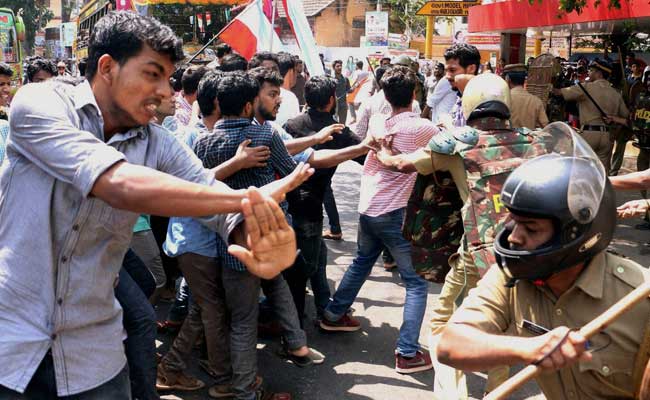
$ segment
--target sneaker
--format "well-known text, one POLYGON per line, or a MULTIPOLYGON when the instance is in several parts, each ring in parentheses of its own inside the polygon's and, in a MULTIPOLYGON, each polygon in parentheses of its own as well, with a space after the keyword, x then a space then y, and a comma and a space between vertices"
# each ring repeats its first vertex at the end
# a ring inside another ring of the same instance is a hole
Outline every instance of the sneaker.
POLYGON ((191 391, 199 390, 205 386, 204 382, 198 379, 188 375, 181 371, 178 372, 166 371, 162 365, 159 365, 157 369, 156 388, 158 390, 164 391, 168 390, 191 391))
POLYGON ((324 317, 320 322, 320 328, 326 331, 339 332, 351 332, 356 331, 362 329, 359 321, 353 318, 348 314, 346 314, 338 320, 333 322, 328 320, 324 317))
POLYGON ((339 241, 342 240, 342 233, 333 233, 329 230, 326 230, 323 234, 322 236, 324 239, 333 240, 339 241))
POLYGON ((324 355, 318 351, 312 348, 308 348, 308 353, 303 356, 299 356, 292 354, 284 343, 283 344, 279 351, 278 350, 278 355, 286 359, 291 362, 295 365, 302 368, 309 367, 315 365, 319 365, 323 363, 325 359, 324 355))
POLYGON ((430 355, 428 351, 418 351, 414 357, 409 358, 405 357, 400 354, 395 354, 396 360, 396 366, 395 368, 398 373, 405 374, 409 374, 428 370, 433 368, 431 359, 430 355))

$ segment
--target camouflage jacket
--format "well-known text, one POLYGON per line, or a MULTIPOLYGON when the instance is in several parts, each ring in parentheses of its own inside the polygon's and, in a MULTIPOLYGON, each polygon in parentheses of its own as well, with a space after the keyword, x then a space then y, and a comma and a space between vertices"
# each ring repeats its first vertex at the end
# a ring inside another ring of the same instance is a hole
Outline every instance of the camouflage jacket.
POLYGON ((493 250, 493 243, 496 235, 502 228, 507 212, 500 200, 500 195, 503 184, 511 172, 526 160, 545 153, 545 146, 535 140, 535 135, 528 129, 510 129, 507 121, 494 118, 483 118, 472 122, 472 127, 463 127, 453 134, 457 140, 453 152, 462 157, 467 175, 467 182, 469 189, 469 195, 461 211, 463 221, 465 246, 471 255, 481 276, 496 262, 493 250))
POLYGON ((636 145, 641 148, 646 149, 650 149, 650 91, 645 91, 640 93, 636 103, 634 111, 631 115, 634 135, 636 135, 638 141, 636 145))

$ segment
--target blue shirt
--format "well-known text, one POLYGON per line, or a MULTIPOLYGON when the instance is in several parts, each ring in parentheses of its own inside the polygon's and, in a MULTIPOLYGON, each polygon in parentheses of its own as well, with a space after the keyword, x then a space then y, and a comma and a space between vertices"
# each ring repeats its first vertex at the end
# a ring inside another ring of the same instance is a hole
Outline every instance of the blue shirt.
MULTIPOLYGON (((166 239, 163 245, 163 250, 168 257, 177 257, 186 253, 192 253, 208 257, 216 258, 218 255, 216 237, 215 233, 206 227, 196 219, 188 217, 172 217, 169 222, 166 239)), ((197 137, 208 132, 207 128, 201 124, 194 129, 190 129, 185 135, 184 142, 191 150, 197 137)))
MULTIPOLYGON (((250 146, 268 146, 271 154, 265 167, 248 168, 239 171, 224 180, 227 185, 234 189, 245 189, 251 186, 260 187, 276 180, 276 176, 283 177, 290 174, 295 169, 296 164, 288 153, 283 141, 274 129, 268 124, 261 125, 252 124, 250 120, 243 118, 236 119, 224 119, 217 121, 211 134, 202 135, 194 142, 194 151, 203 162, 204 167, 213 168, 228 160, 234 156, 239 145, 246 139, 252 140, 250 146)), ((218 253, 226 266, 239 271, 246 271, 245 266, 227 252, 227 244, 215 235, 217 241, 218 253)), ((287 203, 283 201, 280 205, 286 213, 287 209, 287 203)))

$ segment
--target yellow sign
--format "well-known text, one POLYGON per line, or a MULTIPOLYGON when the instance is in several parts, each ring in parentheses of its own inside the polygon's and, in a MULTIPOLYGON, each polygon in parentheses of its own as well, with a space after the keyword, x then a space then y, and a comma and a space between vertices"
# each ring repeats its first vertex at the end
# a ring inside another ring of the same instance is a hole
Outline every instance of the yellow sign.
POLYGON ((480 4, 480 0, 475 0, 473 1, 430 1, 426 3, 417 11, 416 15, 435 16, 468 16, 468 12, 469 8, 480 4))

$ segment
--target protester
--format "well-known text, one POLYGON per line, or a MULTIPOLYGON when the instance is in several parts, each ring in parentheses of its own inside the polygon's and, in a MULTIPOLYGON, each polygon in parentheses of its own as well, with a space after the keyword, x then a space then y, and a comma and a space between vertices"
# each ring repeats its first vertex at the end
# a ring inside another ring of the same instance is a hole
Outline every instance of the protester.
POLYGON ((12 83, 13 71, 9 65, 0 62, 0 119, 8 120, 8 112, 11 93, 12 89, 12 83))
POLYGON ((53 61, 49 60, 37 56, 31 58, 27 60, 27 64, 26 73, 27 83, 37 83, 45 81, 54 77, 58 76, 57 68, 53 61))
POLYGON ((305 103, 304 92, 304 88, 306 81, 306 74, 304 71, 304 65, 303 61, 296 57, 295 62, 295 83, 291 89, 292 93, 296 94, 301 110, 305 103))
POLYGON ((296 62, 294 57, 290 54, 280 52, 282 53, 278 53, 278 65, 279 71, 283 79, 283 84, 281 88, 281 92, 282 102, 275 121, 280 125, 284 125, 288 120, 294 118, 300 114, 300 106, 299 101, 295 94, 290 89, 295 85, 296 77, 296 62))
POLYGON ((129 12, 110 12, 97 23, 90 38, 87 79, 76 86, 61 82, 25 86, 15 95, 10 115, 10 138, 5 165, 0 171, 2 214, 0 221, 0 239, 11 252, 0 251, 0 293, 4 319, 13 323, 4 325, 0 353, 8 372, 0 376, 1 396, 39 399, 75 395, 91 398, 131 399, 122 338, 122 312, 112 293, 138 213, 205 216, 244 210, 246 232, 241 231, 241 215, 220 215, 203 221, 226 238, 243 244, 248 236, 248 249, 233 246, 230 251, 239 256, 254 273, 264 276, 275 275, 295 259, 295 243, 292 230, 280 216, 277 204, 261 193, 272 193, 277 199, 310 174, 306 168, 259 191, 234 191, 218 181, 172 136, 150 122, 158 102, 172 95, 168 82, 176 62, 182 59, 182 43, 171 30, 153 19, 129 12), (274 214, 273 227, 259 232, 257 220, 262 214, 265 221, 274 214), (33 246, 34 242, 50 245, 33 246))

